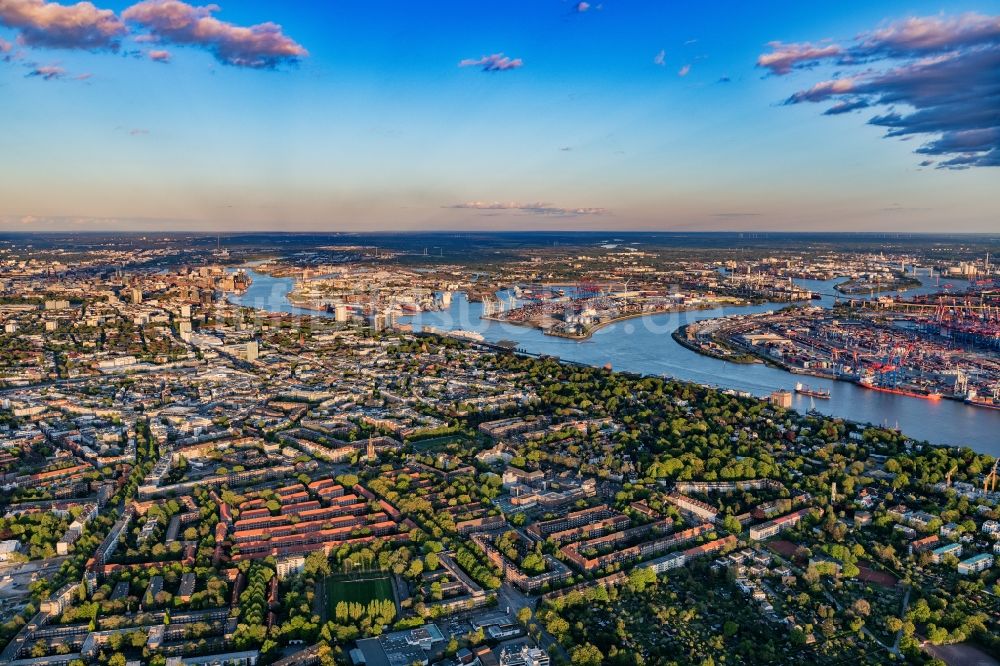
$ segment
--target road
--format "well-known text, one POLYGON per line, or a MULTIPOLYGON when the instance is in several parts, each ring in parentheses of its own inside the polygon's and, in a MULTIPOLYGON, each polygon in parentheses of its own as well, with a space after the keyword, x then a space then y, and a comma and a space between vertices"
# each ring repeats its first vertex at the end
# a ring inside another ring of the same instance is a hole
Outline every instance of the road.
MULTIPOLYGON (((907 587, 902 604, 902 609, 900 615, 900 619, 905 619, 908 608, 911 590, 913 588, 907 587)), ((903 632, 902 627, 897 633, 892 647, 890 651, 894 654, 899 655, 899 647, 903 632)))
MULTIPOLYGON (((505 581, 496 592, 498 603, 502 609, 509 608, 509 612, 516 617, 517 611, 526 607, 534 611, 537 605, 538 600, 526 595, 505 581)), ((571 661, 569 655, 562 645, 538 622, 538 644, 549 654, 557 653, 567 662, 571 661)))

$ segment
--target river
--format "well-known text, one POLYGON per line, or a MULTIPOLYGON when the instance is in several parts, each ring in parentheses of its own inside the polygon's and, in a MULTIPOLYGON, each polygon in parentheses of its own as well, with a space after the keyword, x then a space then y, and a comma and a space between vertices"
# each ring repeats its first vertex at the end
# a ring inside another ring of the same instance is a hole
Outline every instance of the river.
MULTIPOLYGON (((527 352, 557 356, 562 359, 598 366, 610 365, 617 370, 666 376, 713 386, 746 391, 762 397, 778 389, 792 390, 798 381, 831 391, 830 400, 816 400, 793 393, 793 406, 802 412, 814 407, 821 413, 858 421, 899 428, 909 436, 938 444, 963 445, 1000 457, 1000 411, 974 407, 952 400, 932 401, 866 390, 850 383, 796 375, 762 364, 735 364, 701 355, 678 344, 670 334, 680 326, 708 318, 770 311, 783 305, 757 305, 655 315, 615 323, 598 330, 589 340, 577 341, 545 335, 539 330, 480 319, 482 303, 470 303, 461 292, 453 297, 451 307, 444 311, 420 313, 403 319, 418 328, 425 325, 448 330, 461 329, 480 332, 487 341, 511 340, 527 352)), ((254 282, 244 294, 229 297, 233 303, 274 312, 327 316, 323 313, 294 307, 286 299, 295 282, 293 278, 275 278, 247 269, 254 282)), ((797 280, 803 287, 829 295, 814 303, 829 306, 834 302, 833 287, 841 279, 825 281, 797 280)), ((934 285, 927 285, 908 294, 936 291, 934 285)), ((960 281, 948 280, 959 288, 960 281)))

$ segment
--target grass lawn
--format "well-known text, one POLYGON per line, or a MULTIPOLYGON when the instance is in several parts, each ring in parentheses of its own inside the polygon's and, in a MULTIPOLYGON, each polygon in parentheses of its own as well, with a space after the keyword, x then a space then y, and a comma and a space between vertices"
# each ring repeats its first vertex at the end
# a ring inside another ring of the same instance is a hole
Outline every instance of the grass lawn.
POLYGON ((374 573, 368 574, 361 574, 354 576, 336 575, 328 577, 325 582, 326 588, 326 605, 327 617, 333 617, 336 604, 341 601, 356 602, 366 605, 373 599, 393 599, 393 593, 390 578, 385 574, 374 573))
POLYGON ((419 440, 412 442, 414 449, 421 452, 436 451, 444 448, 453 443, 460 443, 469 441, 468 437, 462 433, 455 433, 448 435, 427 439, 419 440))

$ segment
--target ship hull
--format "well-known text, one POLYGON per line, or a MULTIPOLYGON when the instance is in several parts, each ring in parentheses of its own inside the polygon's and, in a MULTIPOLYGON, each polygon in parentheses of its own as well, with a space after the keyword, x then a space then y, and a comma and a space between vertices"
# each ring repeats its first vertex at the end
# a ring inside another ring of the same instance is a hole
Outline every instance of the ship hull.
POLYGON ((885 387, 859 382, 859 385, 867 389, 880 392, 935 401, 940 400, 942 396, 940 394, 924 393, 895 388, 885 387))
POLYGON ((989 409, 996 410, 1000 411, 1000 403, 989 403, 972 400, 964 400, 965 403, 971 406, 989 409))

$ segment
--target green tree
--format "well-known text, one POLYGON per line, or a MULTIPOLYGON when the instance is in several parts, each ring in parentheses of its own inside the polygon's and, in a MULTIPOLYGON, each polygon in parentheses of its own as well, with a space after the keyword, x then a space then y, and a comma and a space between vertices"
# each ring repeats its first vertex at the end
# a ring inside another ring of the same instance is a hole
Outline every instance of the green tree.
POLYGON ((574 665, 583 666, 602 666, 604 659, 604 655, 597 647, 589 643, 573 648, 571 655, 571 661, 574 665))

